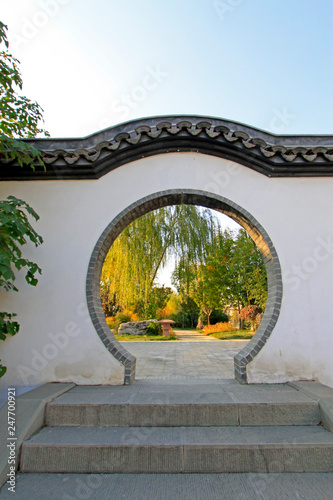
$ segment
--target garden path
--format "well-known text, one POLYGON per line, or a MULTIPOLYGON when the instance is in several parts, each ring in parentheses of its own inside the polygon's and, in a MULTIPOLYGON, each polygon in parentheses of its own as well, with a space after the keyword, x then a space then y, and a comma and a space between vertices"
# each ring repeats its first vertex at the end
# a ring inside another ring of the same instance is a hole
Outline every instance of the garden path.
POLYGON ((131 353, 137 358, 136 371, 136 379, 161 379, 165 380, 176 379, 198 380, 203 379, 234 379, 234 357, 247 343, 247 341, 241 340, 230 340, 224 341, 213 339, 209 342, 203 341, 134 341, 136 342, 125 341, 121 342, 126 348, 131 353))
POLYGON ((205 335, 194 330, 187 330, 189 331, 173 329, 178 339, 178 341, 188 342, 207 341, 215 341, 216 343, 216 338, 205 335))

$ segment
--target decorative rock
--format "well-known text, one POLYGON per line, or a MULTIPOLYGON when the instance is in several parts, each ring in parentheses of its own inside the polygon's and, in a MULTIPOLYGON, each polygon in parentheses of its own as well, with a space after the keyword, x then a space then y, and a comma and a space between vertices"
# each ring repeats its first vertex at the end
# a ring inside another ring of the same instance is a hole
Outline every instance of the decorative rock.
POLYGON ((120 335, 127 334, 136 335, 145 334, 147 331, 147 327, 148 325, 151 321, 156 322, 156 320, 145 320, 143 321, 131 322, 123 323, 119 326, 118 333, 120 335))

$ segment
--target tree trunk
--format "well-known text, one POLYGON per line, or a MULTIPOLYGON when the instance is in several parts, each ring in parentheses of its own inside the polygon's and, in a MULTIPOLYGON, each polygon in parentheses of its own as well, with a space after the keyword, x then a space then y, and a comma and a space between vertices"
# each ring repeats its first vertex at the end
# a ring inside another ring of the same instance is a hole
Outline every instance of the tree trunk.
POLYGON ((200 329, 199 330, 203 328, 203 324, 201 316, 199 316, 198 321, 196 328, 196 329, 200 329))
POLYGON ((238 303, 238 312, 239 328, 240 330, 244 329, 244 320, 239 317, 241 308, 239 302, 238 303))

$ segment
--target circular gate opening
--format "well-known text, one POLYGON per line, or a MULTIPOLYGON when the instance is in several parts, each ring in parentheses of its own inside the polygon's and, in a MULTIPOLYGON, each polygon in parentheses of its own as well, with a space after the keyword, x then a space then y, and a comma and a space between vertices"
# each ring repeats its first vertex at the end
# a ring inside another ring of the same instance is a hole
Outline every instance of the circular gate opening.
POLYGON ((131 384, 135 378, 136 360, 114 336, 107 325, 102 308, 100 294, 100 278, 105 258, 112 244, 125 227, 139 217, 153 210, 170 205, 197 205, 216 210, 228 216, 244 228, 256 244, 263 257, 267 273, 268 293, 266 306, 263 318, 257 331, 253 337, 247 344, 234 358, 235 379, 242 383, 247 383, 247 366, 264 346, 276 323, 279 315, 282 297, 282 284, 280 263, 275 249, 266 231, 252 215, 232 201, 218 195, 196 190, 189 190, 177 189, 168 191, 158 192, 139 200, 128 207, 109 223, 103 232, 95 246, 90 261, 87 276, 86 289, 88 309, 93 323, 100 338, 111 354, 123 364, 125 369, 124 384, 131 384))

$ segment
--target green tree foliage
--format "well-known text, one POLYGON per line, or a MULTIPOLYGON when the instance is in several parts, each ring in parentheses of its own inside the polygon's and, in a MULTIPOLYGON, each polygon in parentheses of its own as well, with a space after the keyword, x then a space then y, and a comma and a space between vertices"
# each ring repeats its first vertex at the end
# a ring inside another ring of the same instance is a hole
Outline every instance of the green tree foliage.
POLYGON ((155 286, 152 291, 152 299, 155 303, 158 309, 161 309, 165 307, 169 299, 173 292, 172 288, 168 287, 167 287, 163 286, 155 286))
POLYGON ((186 326, 195 327, 199 316, 200 310, 197 303, 193 299, 193 298, 188 295, 182 295, 181 298, 181 310, 178 316, 181 316, 182 322, 181 326, 184 328, 186 326))
MULTIPOLYGON (((20 139, 34 137, 44 129, 39 128, 39 123, 42 118, 42 110, 39 105, 20 94, 23 83, 19 68, 19 61, 10 54, 7 36, 7 26, 0 22, 0 155, 1 161, 17 160, 21 166, 27 165, 34 169, 34 161, 37 160, 44 167, 39 151, 30 144, 20 139)), ((28 284, 35 286, 37 282, 36 273, 42 273, 38 265, 22 256, 21 247, 29 240, 36 246, 42 243, 42 239, 31 226, 29 216, 36 220, 39 218, 35 211, 26 203, 10 195, 6 200, 0 201, 0 287, 8 291, 18 291, 14 284, 15 276, 14 269, 18 270, 25 269, 25 277, 28 284)), ((16 314, 3 312, 0 315, 0 339, 5 340, 8 335, 15 335, 19 330, 19 324, 13 320, 16 314)), ((7 367, 0 365, 0 377, 4 375, 7 367)))
MULTIPOLYGON (((43 241, 31 225, 28 218, 29 215, 37 221, 39 217, 36 213, 27 203, 12 196, 8 196, 7 200, 0 201, 0 287, 8 291, 19 291, 14 283, 16 277, 13 268, 17 270, 25 269, 25 279, 29 285, 36 286, 38 280, 35 275, 37 273, 41 274, 41 270, 37 264, 23 257, 21 248, 29 240, 37 247, 43 241)), ((15 335, 19 330, 19 324, 13 320, 16 314, 0 312, 0 340, 5 340, 7 335, 15 335)))
POLYGON ((42 119, 42 108, 35 102, 20 94, 22 90, 23 83, 19 67, 19 62, 9 51, 9 44, 6 33, 7 26, 0 22, 0 131, 0 155, 7 160, 16 159, 21 166, 28 165, 34 169, 34 161, 38 160, 40 164, 44 167, 39 151, 29 143, 19 140, 25 138, 32 138, 43 131, 46 135, 50 135, 44 129, 39 127, 39 124, 42 119))
POLYGON ((214 237, 207 246, 204 262, 199 265, 193 265, 189 273, 185 275, 181 260, 173 275, 173 282, 180 292, 187 290, 189 294, 196 302, 206 316, 208 321, 213 310, 219 308, 235 307, 240 311, 245 305, 256 304, 264 310, 267 298, 267 278, 266 271, 261 254, 253 241, 243 229, 236 233, 216 227, 214 237))
POLYGON ((244 306, 255 304, 264 309, 267 297, 267 277, 263 260, 258 249, 253 241, 244 230, 234 232, 222 229, 217 218, 213 216, 211 211, 192 206, 175 206, 162 208, 139 218, 128 226, 115 241, 106 258, 101 277, 101 291, 104 302, 115 303, 123 310, 130 308, 143 319, 155 318, 159 309, 169 310, 170 318, 175 320, 179 326, 192 325, 198 317, 201 309, 209 324, 212 311, 235 307, 240 311, 244 306), (160 269, 167 263, 169 258, 176 259, 176 264, 172 279, 179 295, 170 294, 170 289, 156 286, 156 278, 160 269), (177 310, 170 306, 172 298, 177 301, 177 310))
POLYGON ((214 309, 213 313, 211 314, 210 321, 211 325, 213 325, 217 323, 229 322, 229 316, 220 309, 214 309))
POLYGON ((192 297, 206 316, 208 325, 210 325, 210 317, 212 313, 215 308, 219 308, 220 304, 220 293, 217 282, 211 279, 211 275, 207 271, 207 264, 200 264, 196 269, 195 276, 191 284, 190 289, 190 293, 192 297))
POLYGON ((146 319, 155 319, 160 315, 160 311, 164 310, 169 299, 173 292, 171 288, 163 286, 153 286, 153 287, 149 296, 149 301, 150 302, 146 303, 143 297, 135 302, 133 309, 134 313, 140 317, 144 317, 146 319))
POLYGON ((253 241, 244 230, 240 230, 237 234, 227 231, 220 231, 207 257, 207 266, 206 271, 208 278, 215 287, 216 290, 220 290, 220 300, 221 306, 236 306, 239 310, 243 307, 255 303, 264 309, 267 297, 267 278, 265 266, 261 254, 253 241))
POLYGON ((194 300, 187 295, 183 296, 174 292, 172 293, 164 311, 166 313, 162 318, 168 318, 176 322, 175 327, 185 328, 186 327, 194 327, 196 326, 200 310, 198 306, 194 300))
POLYGON ((266 305, 268 288, 267 281, 267 275, 266 270, 263 261, 253 268, 253 270, 249 273, 248 277, 249 295, 253 303, 258 305, 263 311, 266 305))
POLYGON ((194 206, 183 205, 164 207, 158 210, 150 212, 134 221, 121 233, 112 246, 105 260, 101 277, 101 293, 108 296, 111 301, 115 295, 122 309, 126 309, 135 304, 141 304, 147 317, 152 317, 151 305, 156 303, 154 292, 158 271, 165 266, 170 258, 183 261, 182 267, 187 273, 192 265, 203 260, 207 243, 212 239, 214 220, 209 210, 204 211, 194 206))
POLYGON ((26 244, 29 239, 36 247, 43 242, 42 238, 37 233, 31 225, 28 219, 28 214, 37 221, 39 217, 35 211, 25 202, 10 195, 5 201, 0 201, 0 219, 1 223, 0 230, 0 286, 7 291, 11 290, 18 291, 14 283, 15 277, 13 266, 18 270, 25 269, 26 273, 25 278, 28 284, 35 286, 38 281, 35 275, 37 272, 41 275, 41 270, 36 263, 22 257, 21 245, 26 244))

